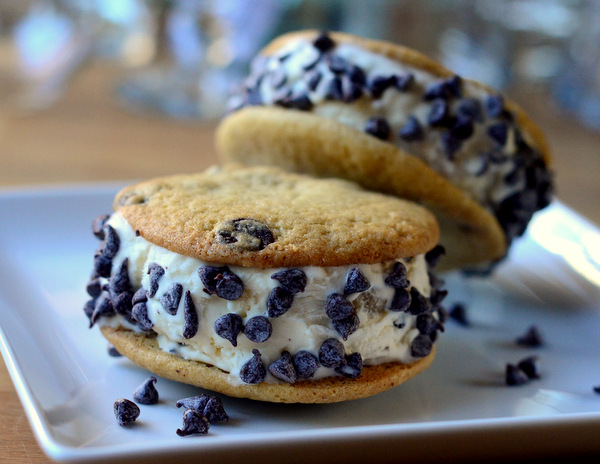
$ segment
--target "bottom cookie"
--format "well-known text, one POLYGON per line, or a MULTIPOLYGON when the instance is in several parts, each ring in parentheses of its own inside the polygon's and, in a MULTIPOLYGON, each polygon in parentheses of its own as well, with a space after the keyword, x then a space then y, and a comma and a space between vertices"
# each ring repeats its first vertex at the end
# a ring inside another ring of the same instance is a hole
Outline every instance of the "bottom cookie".
POLYGON ((429 355, 412 364, 387 363, 373 366, 364 366, 361 376, 355 380, 342 377, 332 377, 314 381, 300 381, 293 385, 282 383, 263 383, 252 385, 239 383, 238 379, 215 367, 201 362, 186 360, 161 350, 155 337, 150 337, 125 329, 105 326, 101 328, 102 333, 119 352, 137 364, 162 377, 222 393, 229 396, 281 403, 331 403, 368 397, 392 388, 408 380, 429 367, 435 355, 435 346, 429 355))

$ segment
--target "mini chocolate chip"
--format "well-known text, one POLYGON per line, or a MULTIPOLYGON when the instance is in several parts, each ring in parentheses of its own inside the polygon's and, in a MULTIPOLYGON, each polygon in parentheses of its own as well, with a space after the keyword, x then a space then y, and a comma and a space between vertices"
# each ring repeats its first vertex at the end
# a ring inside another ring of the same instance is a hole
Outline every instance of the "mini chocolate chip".
POLYGON ((296 382, 297 377, 290 353, 286 351, 284 351, 281 356, 281 357, 274 361, 270 364, 268 369, 271 374, 278 379, 288 383, 292 384, 296 382))
POLYGON ((177 408, 183 407, 187 409, 193 409, 198 411, 202 413, 209 399, 209 396, 203 393, 193 397, 189 397, 178 400, 176 403, 177 408))
POLYGON ((126 399, 121 398, 116 400, 113 406, 114 415, 118 422, 120 426, 125 426, 136 421, 140 414, 140 410, 138 406, 133 402, 126 399))
POLYGON ((461 140, 465 140, 469 138, 473 133, 474 128, 472 120, 468 118, 461 117, 457 117, 453 125, 450 130, 450 134, 455 138, 461 140))
POLYGON ((246 323, 243 330, 246 337, 251 341, 256 343, 260 343, 264 342, 269 339, 272 333, 272 326, 268 318, 263 316, 256 316, 249 319, 246 323))
POLYGON ((420 333, 426 335, 430 336, 434 336, 437 331, 443 331, 443 325, 438 322, 431 314, 422 314, 417 316, 416 327, 420 333))
POLYGON ((249 218, 238 218, 232 220, 226 221, 220 225, 216 233, 218 242, 222 244, 236 244, 236 247, 246 251, 259 251, 275 241, 274 236, 266 224, 255 219, 249 218))
POLYGON ((118 253, 120 246, 120 240, 118 235, 112 226, 106 225, 104 229, 105 231, 105 236, 102 246, 101 244, 100 252, 105 256, 110 259, 114 258, 114 256, 118 253))
POLYGON ((237 347, 237 338, 243 327, 243 323, 242 318, 237 314, 233 313, 229 313, 219 317, 214 324, 214 329, 217 335, 230 341, 233 346, 237 347))
POLYGON ((448 105, 446 101, 437 97, 431 104, 430 110, 427 118, 428 124, 432 127, 438 127, 445 126, 447 123, 449 118, 448 105))
POLYGON ((442 147, 446 156, 447 160, 453 161, 456 153, 460 149, 462 145, 462 141, 456 138, 449 132, 443 132, 441 139, 442 143, 442 147))
POLYGON ((330 319, 335 321, 345 319, 355 312, 353 305, 342 295, 337 293, 333 293, 328 296, 326 301, 325 310, 326 314, 330 319))
POLYGON ((109 214, 102 214, 95 218, 92 224, 92 231, 95 236, 100 240, 104 240, 105 236, 104 227, 110 216, 109 214))
POLYGON ((431 352, 433 345, 431 338, 428 335, 420 334, 415 337, 411 343, 411 355, 416 358, 420 358, 428 356, 431 352))
POLYGON ((319 366, 319 362, 315 356, 309 352, 304 350, 301 350, 296 353, 293 358, 293 362, 297 377, 297 378, 301 379, 305 379, 313 377, 315 373, 319 366))
POLYGON ((335 372, 345 377, 354 379, 359 377, 362 373, 363 364, 362 361, 362 356, 357 352, 346 356, 344 363, 340 365, 335 368, 335 372))
POLYGON ((157 404, 159 400, 159 396, 158 392, 155 387, 155 384, 157 381, 156 377, 149 377, 134 391, 133 398, 137 403, 147 405, 152 405, 157 404))
POLYGON ((397 312, 398 311, 407 311, 410 306, 412 301, 410 292, 406 289, 402 288, 396 288, 393 298, 390 304, 389 310, 397 312))
POLYGON ((407 141, 417 141, 422 140, 424 136, 423 131, 421 125, 418 120, 415 116, 410 116, 406 122, 402 127, 399 132, 399 136, 402 140, 407 141))
POLYGON ((198 331, 199 326, 198 315, 189 289, 185 294, 184 301, 184 319, 183 338, 189 339, 196 335, 198 331))
POLYGON ((313 42, 313 46, 317 49, 322 53, 328 52, 330 50, 335 47, 335 43, 326 32, 324 32, 319 34, 313 42))
POLYGON ((325 367, 334 368, 345 362, 345 350, 343 344, 339 340, 332 338, 325 340, 319 349, 318 356, 320 364, 325 367))
POLYGON ((193 409, 187 409, 183 415, 182 428, 176 430, 177 435, 182 437, 197 434, 207 434, 210 426, 207 418, 203 415, 197 411, 193 409))
POLYGON ((405 327, 406 325, 406 314, 404 313, 400 313, 399 317, 393 321, 393 322, 394 327, 401 329, 405 327))
POLYGON ((465 305, 461 303, 456 303, 449 309, 449 317, 451 318, 463 326, 468 327, 470 324, 465 305))
POLYGON ((227 271, 229 268, 225 267, 201 266, 197 271, 201 281, 205 288, 206 293, 210 295, 214 294, 216 291, 216 286, 218 281, 217 277, 227 271))
POLYGON ((308 78, 307 86, 311 91, 315 91, 321 81, 322 77, 322 73, 318 72, 315 72, 315 73, 311 75, 309 79, 308 78))
POLYGON ((111 344, 109 344, 107 348, 107 352, 109 356, 114 357, 122 357, 122 354, 111 344))
POLYGON ((100 318, 105 317, 111 317, 115 315, 114 307, 112 301, 108 292, 103 291, 100 296, 96 299, 94 309, 90 319, 90 327, 96 323, 100 318))
POLYGON ((526 374, 529 379, 539 379, 540 377, 539 373, 538 358, 535 356, 530 356, 520 361, 517 365, 518 368, 522 370, 526 374))
POLYGON ((365 132, 378 138, 382 140, 387 140, 389 137, 391 131, 390 127, 385 118, 379 117, 372 117, 367 120, 364 129, 365 132))
POLYGON ((349 336, 357 330, 359 326, 359 317, 355 314, 351 314, 351 315, 343 319, 333 321, 333 326, 336 331, 340 334, 343 340, 347 340, 349 336))
POLYGON ((448 291, 444 289, 435 289, 433 287, 430 296, 430 301, 433 306, 437 306, 441 304, 443 300, 447 297, 448 293, 448 291))
POLYGON ((133 294, 129 291, 125 291, 113 298, 112 299, 114 309, 116 313, 125 316, 128 320, 132 318, 131 313, 133 305, 132 300, 133 294))
POLYGON ((531 347, 540 347, 544 345, 543 337, 538 329, 534 326, 530 326, 526 332, 521 336, 516 339, 516 343, 522 346, 531 347))
POLYGON ((132 318, 136 321, 138 326, 143 330, 151 330, 153 327, 153 322, 149 318, 148 314, 147 303, 141 302, 134 305, 132 309, 132 318))
POLYGON ((426 313, 431 312, 432 308, 431 302, 414 287, 410 288, 411 302, 407 312, 413 315, 417 315, 426 313))
POLYGON ((494 140, 499 146, 503 146, 506 144, 508 135, 508 127, 506 123, 501 122, 492 125, 488 127, 487 132, 488 136, 494 140))
POLYGON ((451 92, 449 87, 446 81, 436 81, 427 85, 424 93, 423 98, 426 101, 431 101, 437 99, 443 99, 445 100, 451 97, 451 92))
POLYGON ((129 291, 131 288, 128 269, 128 258, 125 258, 115 273, 110 279, 109 286, 112 295, 117 295, 123 293, 121 292, 129 291))
POLYGON ((594 386, 593 389, 594 392, 598 394, 600 394, 600 385, 596 386, 594 386))
POLYGON ((271 291, 267 299, 267 315, 270 317, 275 318, 280 316, 287 312, 291 307, 294 299, 293 295, 283 288, 281 287, 274 287, 271 291))
POLYGON ((370 288, 370 284, 369 282, 360 271, 358 268, 353 268, 347 273, 344 289, 344 296, 356 293, 360 293, 364 292, 370 288))
POLYGON ((327 87, 327 92, 326 90, 325 98, 329 100, 344 100, 344 95, 342 87, 342 81, 339 77, 335 77, 331 79, 327 87))
POLYGON ((351 81, 347 75, 343 75, 341 80, 342 86, 342 100, 346 103, 351 103, 359 99, 363 94, 363 90, 362 86, 351 81))
POLYGON ((244 382, 250 384, 256 384, 260 383, 265 379, 267 372, 266 368, 261 360, 261 355, 258 349, 253 349, 252 351, 253 355, 251 359, 244 364, 241 368, 240 373, 240 379, 244 382))
POLYGON ((425 254, 425 259, 429 268, 434 268, 438 265, 439 261, 446 253, 445 248, 441 245, 436 245, 435 247, 425 254))
POLYGON ((154 297, 158 289, 159 285, 159 281, 161 277, 165 274, 165 269, 158 264, 153 262, 149 264, 148 268, 147 273, 150 277, 150 288, 147 294, 149 298, 154 297))
POLYGON ((109 278, 111 273, 112 267, 112 260, 99 252, 94 255, 94 270, 97 275, 105 278, 109 278))
MULTIPOLYGON (((91 319, 95 308, 96 300, 97 299, 89 299, 85 304, 83 308, 85 314, 90 321, 90 323, 91 323, 91 319)), ((90 328, 91 326, 92 324, 90 324, 90 328)))
POLYGON ((243 282, 237 275, 230 271, 226 271, 218 276, 217 277, 216 293, 219 298, 231 301, 239 299, 242 295, 244 291, 243 282))
POLYGON ((286 269, 277 272, 271 275, 271 278, 278 281, 282 287, 290 293, 293 294, 304 292, 307 282, 307 278, 305 272, 299 269, 286 269))
POLYGON ((395 85, 396 83, 396 76, 392 75, 388 76, 376 76, 369 81, 368 86, 369 91, 373 99, 379 99, 387 89, 395 85))
POLYGON ((89 296, 95 298, 99 296, 102 290, 102 282, 100 278, 94 278, 89 281, 86 287, 86 290, 89 296))
POLYGON ((361 67, 354 65, 350 65, 346 71, 347 75, 351 82, 361 87, 365 86, 366 82, 366 77, 365 73, 361 67))
POLYGON ((134 294, 132 298, 132 304, 134 305, 141 302, 147 302, 148 299, 147 292, 144 288, 140 287, 134 294))
POLYGON ((519 367, 511 364, 507 364, 505 372, 505 381, 507 385, 512 386, 517 386, 525 384, 530 380, 526 373, 522 371, 519 367))
POLYGON ((350 68, 351 64, 345 59, 338 55, 328 55, 326 59, 327 65, 331 71, 335 74, 339 74, 344 73, 350 68))
POLYGON ((414 74, 409 73, 402 75, 394 75, 394 84, 397 89, 402 92, 409 90, 415 80, 414 74))
POLYGON ((169 314, 173 315, 177 314, 179 304, 182 296, 183 290, 183 286, 178 283, 172 283, 169 287, 165 293, 160 297, 160 302, 163 307, 169 314))
POLYGON ((491 95, 486 98, 485 103, 485 108, 487 115, 491 118, 496 118, 502 115, 504 111, 504 103, 502 95, 491 95))
POLYGON ((203 410, 203 414, 208 420, 212 424, 222 422, 228 422, 230 419, 224 408, 221 398, 214 396, 210 396, 203 410))
POLYGON ((480 122, 483 120, 482 115, 482 109, 481 104, 479 100, 474 98, 467 98, 469 99, 464 99, 459 102, 456 108, 456 116, 459 118, 464 118, 480 122))
POLYGON ((406 268, 403 263, 398 261, 394 265, 392 273, 385 278, 385 283, 390 286, 394 288, 406 288, 411 284, 407 279, 407 272, 406 268))
POLYGON ((446 80, 446 85, 452 97, 460 98, 462 93, 462 79, 459 75, 454 75, 446 80))
POLYGON ((290 96, 291 95, 283 99, 278 102, 279 105, 285 108, 297 109, 303 111, 309 111, 313 108, 313 103, 307 95, 290 96))

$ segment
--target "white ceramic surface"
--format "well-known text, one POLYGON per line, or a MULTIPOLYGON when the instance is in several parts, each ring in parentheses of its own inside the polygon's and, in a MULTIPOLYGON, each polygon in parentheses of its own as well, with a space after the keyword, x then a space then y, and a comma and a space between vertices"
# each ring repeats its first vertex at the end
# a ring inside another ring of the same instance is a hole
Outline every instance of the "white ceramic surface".
POLYGON ((597 228, 558 203, 537 216, 526 237, 516 243, 509 259, 490 280, 466 279, 456 274, 445 276, 450 294, 446 303, 465 302, 472 325, 467 328, 449 320, 438 346, 438 355, 431 369, 400 387, 368 399, 333 405, 282 405, 223 398, 232 423, 212 426, 209 435, 181 438, 174 433, 181 424, 182 411, 173 406, 177 399, 200 393, 196 388, 160 379, 157 385, 162 400, 157 406, 141 406, 141 415, 134 427, 120 428, 113 417, 112 404, 119 397, 131 398, 133 390, 150 374, 123 358, 110 358, 106 353, 106 343, 96 328, 89 330, 82 309, 96 243, 89 225, 96 215, 110 211, 117 184, 0 192, 0 348, 28 417, 43 449, 54 459, 66 462, 123 461, 164 462, 169 456, 176 462, 239 462, 239 453, 244 453, 244 462, 307 462, 349 461, 442 458, 446 461, 494 457, 499 458, 600 453, 600 395, 592 391, 600 382, 600 234, 597 228), (539 356, 542 377, 523 386, 509 387, 504 384, 505 363, 514 363, 530 355, 539 356), (513 341, 531 325, 537 325, 548 344, 538 349, 518 347, 513 341))

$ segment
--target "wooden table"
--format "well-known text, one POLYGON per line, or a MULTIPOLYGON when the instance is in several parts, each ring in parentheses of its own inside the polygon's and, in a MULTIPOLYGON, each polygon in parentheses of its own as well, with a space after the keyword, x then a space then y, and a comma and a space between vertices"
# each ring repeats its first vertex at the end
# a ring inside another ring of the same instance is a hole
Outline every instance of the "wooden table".
MULTIPOLYGON (((91 181, 102 181, 141 178, 203 169, 217 161, 213 141, 214 123, 187 123, 164 119, 160 117, 130 113, 119 107, 114 98, 114 73, 104 65, 95 65, 83 71, 73 83, 64 97, 52 108, 30 115, 0 115, 0 187, 91 181)), ((559 198, 600 224, 600 209, 597 205, 600 198, 600 134, 586 129, 555 108, 549 99, 539 95, 517 98, 525 108, 531 112, 546 131, 554 151, 559 198)), ((0 462, 13 464, 49 462, 34 438, 4 364, 0 362, 0 462)))

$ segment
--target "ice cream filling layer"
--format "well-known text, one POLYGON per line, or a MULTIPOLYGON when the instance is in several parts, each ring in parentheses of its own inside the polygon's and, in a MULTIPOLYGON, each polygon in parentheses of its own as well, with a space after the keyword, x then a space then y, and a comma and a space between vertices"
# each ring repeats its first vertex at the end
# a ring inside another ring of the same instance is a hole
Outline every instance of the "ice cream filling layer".
POLYGON ((354 378, 361 375, 363 365, 373 365, 389 362, 412 363, 429 354, 439 331, 443 330, 441 302, 446 293, 429 269, 428 258, 423 255, 380 263, 333 267, 310 266, 292 269, 252 268, 206 262, 176 253, 153 244, 137 234, 118 212, 103 220, 98 236, 103 240, 95 256, 94 271, 87 290, 91 297, 84 308, 92 324, 121 327, 156 337, 161 349, 182 358, 204 362, 231 374, 232 381, 241 383, 280 382, 292 383, 305 379, 317 379, 337 375, 354 378))
POLYGON ((508 241, 522 234, 533 213, 548 204, 551 191, 551 177, 540 154, 534 149, 515 123, 513 114, 505 108, 502 97, 458 76, 442 79, 428 72, 406 65, 352 44, 335 42, 324 33, 312 41, 305 39, 291 40, 270 56, 259 55, 252 64, 250 74, 242 87, 230 98, 229 107, 231 111, 254 105, 271 105, 312 112, 389 142, 419 158, 494 214, 503 228, 508 241))

